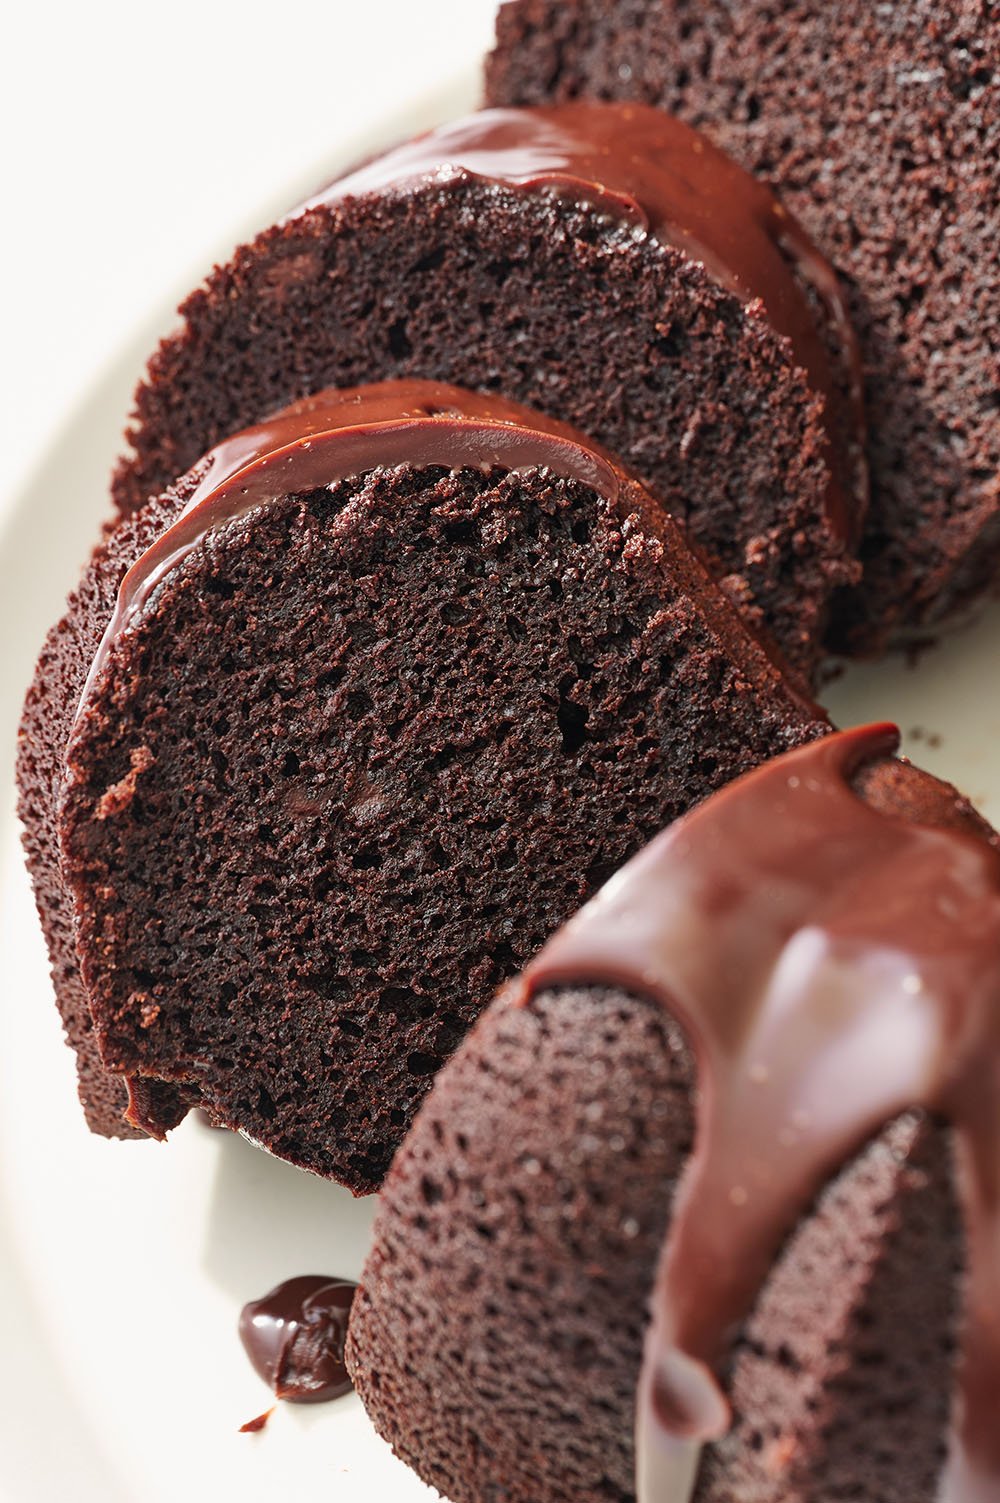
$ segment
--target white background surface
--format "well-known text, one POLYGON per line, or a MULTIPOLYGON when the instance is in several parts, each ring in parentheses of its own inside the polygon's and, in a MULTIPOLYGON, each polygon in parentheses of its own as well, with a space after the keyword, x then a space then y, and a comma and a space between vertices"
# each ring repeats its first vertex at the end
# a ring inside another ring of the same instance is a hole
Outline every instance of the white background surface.
POLYGON ((288 205, 289 186, 316 186, 340 139, 415 104, 479 60, 490 39, 495 0, 145 0, 22 0, 4 7, 0 36, 0 149, 3 166, 3 232, 0 236, 0 347, 3 353, 0 502, 24 476, 59 416, 166 294, 180 294, 261 210, 288 205))
MULTIPOLYGON (((0 463, 0 1500, 4 1503, 172 1503, 199 1496, 254 1503, 328 1497, 340 1503, 405 1503, 430 1497, 372 1436, 357 1401, 280 1412, 262 1437, 237 1436, 236 1426, 266 1406, 267 1394, 246 1364, 232 1330, 240 1303, 293 1272, 356 1273, 364 1252, 370 1208, 249 1148, 237 1138, 185 1124, 168 1147, 108 1144, 87 1135, 74 1100, 72 1061, 60 1042, 43 952, 10 815, 9 771, 18 704, 41 637, 76 575, 105 504, 105 482, 132 385, 174 303, 233 242, 309 192, 331 168, 475 99, 475 68, 489 38, 494 0, 344 0, 144 5, 98 0, 88 5, 22 6, 5 16, 0 51, 0 113, 5 213, 0 245, 0 336, 2 380, 0 463)), ((827 696, 841 722, 897 717, 918 760, 958 782, 1000 820, 1000 706, 995 691, 1000 615, 996 610, 909 669, 896 661, 850 672, 827 696)))

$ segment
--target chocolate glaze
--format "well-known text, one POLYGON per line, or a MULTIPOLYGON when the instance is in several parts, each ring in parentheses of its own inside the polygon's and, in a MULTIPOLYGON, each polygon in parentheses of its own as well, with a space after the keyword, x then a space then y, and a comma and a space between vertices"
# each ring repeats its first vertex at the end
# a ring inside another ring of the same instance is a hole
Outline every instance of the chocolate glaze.
POLYGON ((761 303, 773 328, 790 341, 795 358, 830 411, 845 414, 837 429, 855 435, 849 464, 838 463, 830 443, 827 458, 831 476, 827 500, 829 519, 839 535, 852 543, 859 538, 867 502, 866 441, 861 354, 836 274, 803 229, 766 186, 757 181, 697 131, 663 112, 637 104, 576 103, 544 108, 484 110, 415 138, 333 183, 296 211, 295 215, 348 198, 470 176, 515 189, 555 191, 589 203, 703 264, 712 277, 745 304, 761 303), (845 354, 850 391, 842 394, 802 284, 815 292, 845 354), (853 494, 848 494, 838 477, 851 474, 853 494))
POLYGON ((298 1276, 278 1285, 261 1299, 245 1304, 238 1324, 241 1340, 256 1371, 280 1399, 298 1403, 326 1402, 349 1392, 353 1386, 344 1365, 344 1350, 348 1321, 356 1285, 349 1281, 319 1276, 298 1276))
POLYGON ((264 1430, 274 1411, 273 1406, 261 1414, 246 1422, 239 1427, 239 1433, 256 1434, 264 1430))
POLYGON ((715 1374, 786 1238, 827 1180, 889 1120, 915 1105, 946 1115, 954 1125, 969 1269, 954 1435, 941 1493, 942 1503, 995 1503, 1000 1494, 1000 874, 1000 853, 985 841, 878 812, 851 791, 848 781, 865 762, 896 750, 898 731, 879 725, 835 735, 778 759, 735 783, 658 837, 549 943, 518 982, 522 999, 559 984, 608 983, 649 998, 675 1014, 689 1034, 701 1071, 696 1148, 680 1187, 657 1278, 638 1401, 637 1480, 639 1503, 673 1503, 691 1496, 701 1443, 723 1435, 731 1416, 715 1374))
POLYGON ((243 430, 216 447, 201 461, 198 481, 181 515, 129 569, 120 586, 115 610, 96 654, 80 701, 83 706, 115 639, 126 629, 160 582, 213 530, 257 506, 279 497, 326 487, 379 466, 403 465, 512 470, 547 467, 560 477, 579 481, 614 501, 623 487, 638 485, 611 455, 572 428, 513 403, 430 381, 398 380, 319 393, 289 406, 262 424, 243 430))

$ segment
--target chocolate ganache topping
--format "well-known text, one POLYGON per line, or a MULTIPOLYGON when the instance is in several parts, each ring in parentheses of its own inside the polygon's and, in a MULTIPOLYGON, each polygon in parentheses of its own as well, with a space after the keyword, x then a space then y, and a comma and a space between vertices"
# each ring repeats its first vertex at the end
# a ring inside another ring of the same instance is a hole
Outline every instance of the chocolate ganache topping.
POLYGON ((199 463, 196 484, 181 514, 126 572, 119 589, 115 610, 96 654, 81 699, 81 710, 114 642, 138 614, 157 586, 213 530, 271 499, 330 486, 378 467, 408 464, 417 467, 523 470, 545 466, 561 477, 581 482, 612 501, 636 482, 611 455, 571 427, 503 399, 424 380, 393 380, 361 387, 325 391, 290 405, 263 423, 240 432, 221 443, 199 463))
POLYGON ((953 1438, 941 1486, 941 1503, 997 1503, 1000 1485, 1000 851, 973 835, 924 826, 868 806, 848 784, 865 763, 897 749, 898 731, 878 725, 835 735, 784 756, 738 781, 659 836, 548 944, 518 982, 523 1000, 554 985, 605 982, 649 998, 674 1013, 692 1040, 701 1078, 695 1151, 680 1185, 656 1283, 637 1408, 637 1487, 640 1503, 676 1503, 692 1494, 701 1444, 725 1433, 731 1415, 715 1373, 762 1287, 781 1245, 827 1180, 885 1124, 906 1109, 922 1107, 947 1116, 956 1131, 958 1185, 966 1224, 968 1275, 953 1438))
POLYGON ((859 538, 867 499, 862 359, 836 274, 803 229, 772 193, 697 131, 663 112, 639 104, 577 103, 541 108, 484 110, 414 138, 329 185, 290 217, 346 198, 468 176, 524 191, 550 190, 587 203, 701 262, 715 281, 746 305, 760 302, 772 327, 789 341, 795 357, 831 414, 843 414, 836 431, 854 435, 848 464, 841 463, 832 443, 826 444, 830 481, 827 499, 829 518, 839 535, 852 543, 859 538), (837 381, 805 288, 818 300, 845 356, 848 392, 837 381))
POLYGON ((244 1306, 239 1323, 241 1340, 254 1368, 280 1399, 297 1403, 325 1402, 346 1394, 353 1386, 344 1364, 344 1349, 350 1312, 356 1288, 354 1282, 317 1275, 295 1276, 272 1289, 267 1295, 244 1306))

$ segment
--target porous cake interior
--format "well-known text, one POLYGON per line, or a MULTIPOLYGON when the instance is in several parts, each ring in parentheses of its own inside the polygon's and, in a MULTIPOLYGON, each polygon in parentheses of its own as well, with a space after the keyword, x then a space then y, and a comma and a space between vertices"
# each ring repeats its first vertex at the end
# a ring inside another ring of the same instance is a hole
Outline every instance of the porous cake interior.
POLYGON ((829 591, 852 572, 825 516, 826 477, 819 406, 763 317, 752 316, 675 251, 637 236, 634 225, 545 193, 530 194, 473 181, 348 202, 269 230, 185 303, 186 327, 162 347, 137 395, 136 456, 120 470, 115 496, 128 511, 183 473, 215 442, 309 392, 396 376, 427 377, 504 395, 572 423, 622 457, 689 528, 742 609, 767 625, 791 661, 811 668, 829 591))
POLYGON ((501 981, 519 970, 552 930, 657 829, 723 782, 819 729, 678 543, 625 518, 588 488, 550 475, 397 470, 276 502, 217 530, 175 569, 109 655, 107 675, 70 745, 63 870, 81 902, 80 946, 99 1035, 111 1068, 175 1081, 186 1095, 282 1155, 364 1191, 376 1186, 432 1077, 501 981))

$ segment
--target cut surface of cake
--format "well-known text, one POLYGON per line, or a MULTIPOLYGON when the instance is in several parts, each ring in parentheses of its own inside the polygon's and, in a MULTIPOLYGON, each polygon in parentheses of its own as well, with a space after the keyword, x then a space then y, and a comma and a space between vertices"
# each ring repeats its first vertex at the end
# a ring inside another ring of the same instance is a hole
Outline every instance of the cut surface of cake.
POLYGON ((1000 562, 1000 120, 1000 12, 979 0, 900 0, 882 5, 833 0, 511 0, 499 10, 497 47, 487 66, 487 98, 493 105, 543 105, 583 97, 641 101, 677 113, 776 190, 837 268, 863 349, 872 499, 863 549, 864 582, 839 600, 831 640, 836 647, 868 653, 883 647, 893 632, 942 620, 995 586, 1000 562))
POLYGON ((954 790, 893 757, 894 728, 879 726, 829 737, 751 773, 660 835, 548 944, 523 977, 502 991, 437 1080, 389 1174, 349 1333, 348 1364, 374 1424, 408 1464, 454 1503, 687 1503, 820 1503, 863 1496, 867 1503, 982 1503, 1000 1488, 995 1399, 1000 1379, 997 1171, 1000 1164, 1000 854, 996 837, 954 790))
POLYGON ((84 1062, 83 1091, 93 1126, 117 1134, 128 1080, 127 1123, 158 1135, 194 1105, 288 1159, 365 1191, 376 1187, 429 1081, 501 981, 518 971, 562 920, 665 822, 749 767, 829 729, 821 713, 789 683, 691 553, 669 518, 617 461, 572 430, 504 402, 424 382, 322 394, 223 444, 176 486, 112 530, 42 655, 21 735, 20 782, 28 851, 66 1024, 84 1062))
POLYGON ((156 353, 136 396, 131 453, 120 466, 114 489, 120 509, 131 512, 229 434, 318 389, 397 377, 433 378, 499 394, 568 421, 619 454, 688 530, 741 609, 771 632, 790 662, 807 674, 814 668, 832 592, 857 577, 854 558, 867 498, 860 359, 836 277, 782 204, 701 136, 656 111, 611 104, 480 112, 408 142, 338 181, 237 253, 182 305, 182 327, 156 353))

